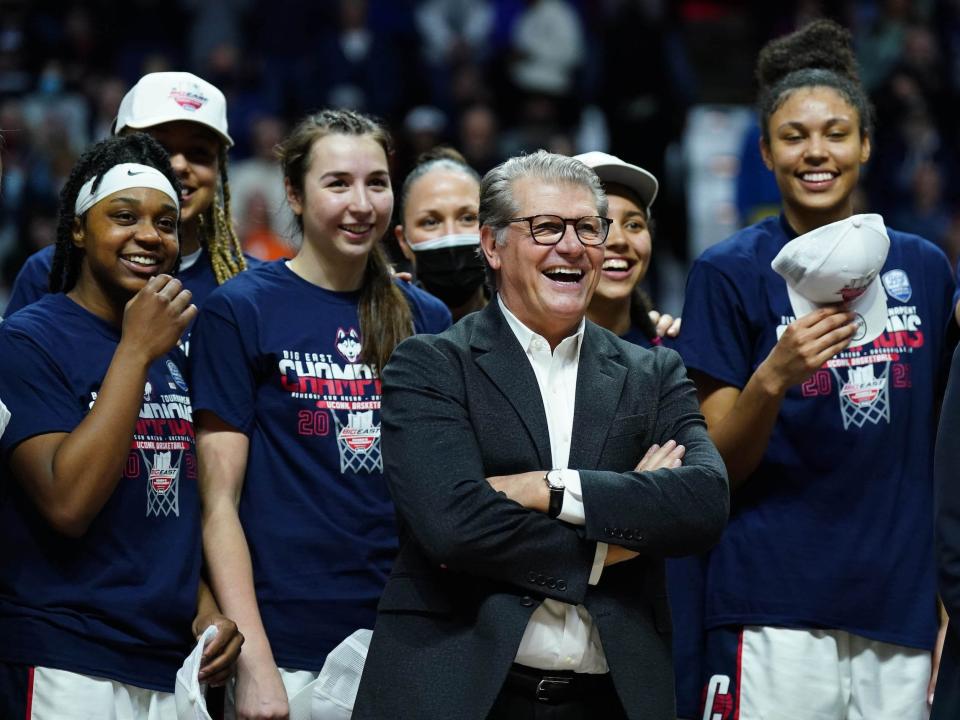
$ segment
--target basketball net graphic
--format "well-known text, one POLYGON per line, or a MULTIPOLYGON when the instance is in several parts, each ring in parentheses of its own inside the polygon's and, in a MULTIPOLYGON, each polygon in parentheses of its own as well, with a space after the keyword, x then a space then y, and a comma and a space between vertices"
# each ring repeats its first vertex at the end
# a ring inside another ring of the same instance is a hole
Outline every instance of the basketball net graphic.
POLYGON ((847 380, 841 378, 840 369, 831 368, 838 385, 841 413, 845 430, 852 426, 861 428, 868 422, 879 425, 881 421, 890 422, 889 382, 888 381, 890 361, 883 363, 883 370, 879 377, 875 376, 873 364, 849 368, 847 380))
POLYGON ((146 516, 166 516, 172 513, 179 517, 178 487, 179 483, 179 469, 184 453, 180 451, 175 465, 171 464, 172 451, 158 452, 152 452, 152 462, 145 451, 139 450, 141 456, 148 470, 147 497, 147 505, 146 516))
POLYGON ((334 420, 340 459, 340 471, 364 472, 368 473, 381 472, 383 468, 380 444, 380 426, 374 424, 372 411, 354 413, 348 411, 348 422, 346 426, 342 424, 336 412, 331 410, 334 420))

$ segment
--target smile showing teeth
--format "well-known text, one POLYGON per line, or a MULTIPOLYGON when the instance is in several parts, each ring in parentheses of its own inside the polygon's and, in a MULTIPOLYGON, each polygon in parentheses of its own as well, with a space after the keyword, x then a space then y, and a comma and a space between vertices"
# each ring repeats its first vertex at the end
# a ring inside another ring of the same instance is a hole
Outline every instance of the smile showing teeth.
POLYGON ((556 267, 544 270, 543 274, 552 280, 560 282, 577 282, 582 278, 584 273, 581 269, 566 267, 556 267))
POLYGON ((372 226, 368 224, 363 224, 361 225, 342 225, 341 227, 345 230, 349 232, 358 234, 367 232, 372 226))
POLYGON ((156 258, 138 255, 134 255, 132 256, 125 256, 124 259, 135 264, 147 267, 151 267, 159 264, 156 258))
POLYGON ((607 270, 616 271, 627 271, 630 267, 630 263, 626 260, 622 258, 610 258, 603 261, 602 270, 607 271, 607 270))
POLYGON ((818 172, 816 173, 803 173, 801 179, 807 182, 825 182, 831 180, 834 176, 828 172, 818 172))

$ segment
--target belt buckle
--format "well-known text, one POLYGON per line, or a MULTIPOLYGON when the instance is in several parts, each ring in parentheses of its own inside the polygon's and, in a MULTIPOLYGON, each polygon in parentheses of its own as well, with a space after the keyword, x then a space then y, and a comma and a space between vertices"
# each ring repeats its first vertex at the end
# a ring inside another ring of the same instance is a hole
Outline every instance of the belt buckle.
POLYGON ((560 689, 567 686, 571 683, 571 679, 567 677, 557 676, 544 676, 537 685, 536 692, 536 700, 543 702, 550 702, 554 699, 551 691, 555 689, 560 689))

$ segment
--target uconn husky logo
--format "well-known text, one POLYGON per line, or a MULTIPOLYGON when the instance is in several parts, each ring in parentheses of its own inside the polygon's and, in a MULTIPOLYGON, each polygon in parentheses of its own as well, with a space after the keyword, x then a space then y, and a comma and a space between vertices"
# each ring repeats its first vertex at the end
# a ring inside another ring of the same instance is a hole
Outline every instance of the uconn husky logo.
POLYGON ((361 352, 361 343, 359 333, 353 328, 346 332, 341 328, 337 330, 336 343, 336 347, 339 353, 350 363, 355 363, 361 352))

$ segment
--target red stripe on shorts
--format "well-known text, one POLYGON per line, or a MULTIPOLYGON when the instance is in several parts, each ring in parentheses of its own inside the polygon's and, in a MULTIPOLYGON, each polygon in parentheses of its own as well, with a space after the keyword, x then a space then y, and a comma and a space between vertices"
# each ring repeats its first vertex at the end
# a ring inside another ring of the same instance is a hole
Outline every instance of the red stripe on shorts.
POLYGON ((740 716, 740 701, 742 692, 741 683, 742 657, 743 648, 744 628, 741 626, 738 642, 737 656, 736 677, 736 691, 733 720, 739 720, 740 716))
POLYGON ((27 686, 26 709, 25 720, 31 720, 32 714, 32 705, 34 685, 34 677, 35 667, 28 667, 28 682, 27 686))

